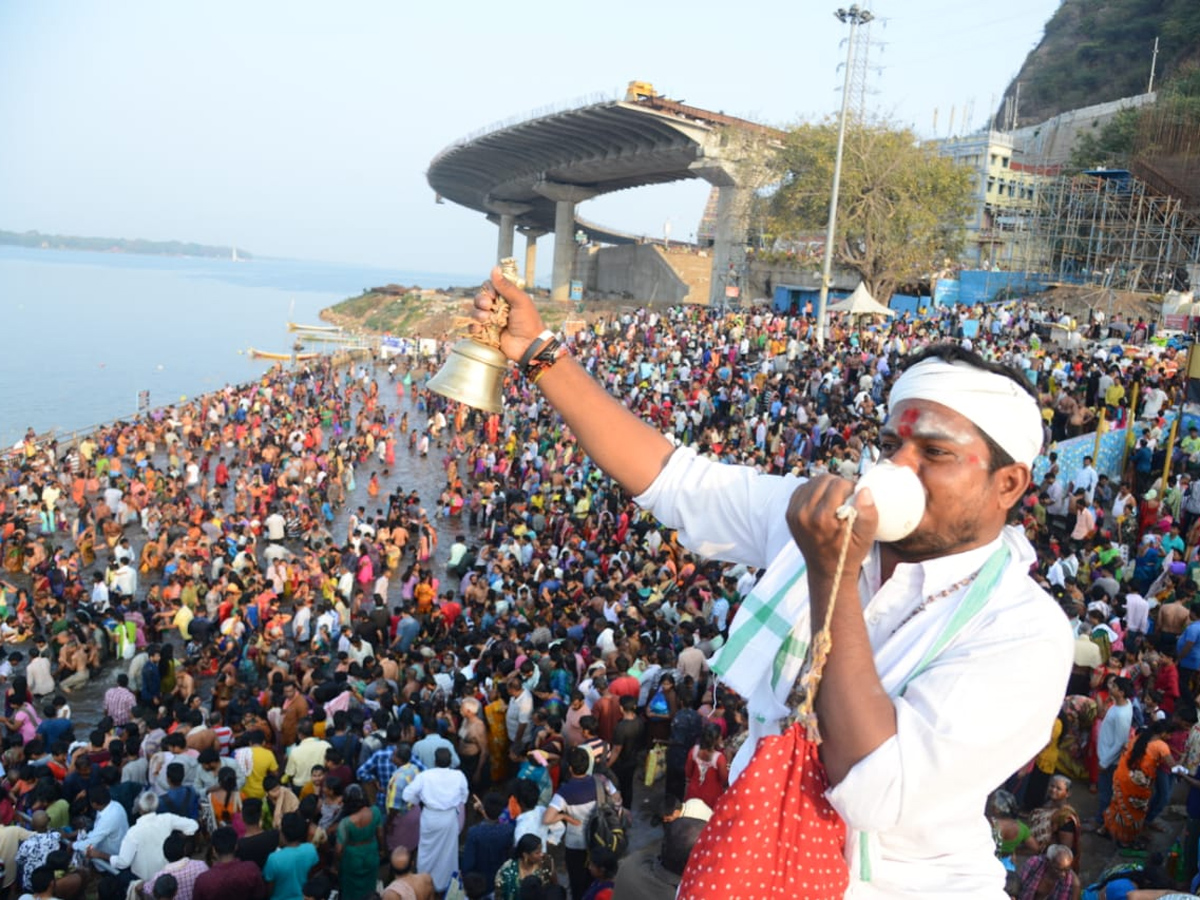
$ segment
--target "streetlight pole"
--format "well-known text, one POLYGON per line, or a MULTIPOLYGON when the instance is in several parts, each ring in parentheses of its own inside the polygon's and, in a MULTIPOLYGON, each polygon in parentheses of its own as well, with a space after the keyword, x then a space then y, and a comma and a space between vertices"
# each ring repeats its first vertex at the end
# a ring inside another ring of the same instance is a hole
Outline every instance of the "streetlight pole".
POLYGON ((838 9, 834 14, 842 23, 850 25, 843 91, 829 212, 823 258, 816 326, 817 330, 817 345, 819 349, 824 349, 827 304, 830 284, 842 161, 850 95, 850 88, 855 50, 855 36, 857 27, 869 22, 874 18, 870 10, 862 9, 857 5, 853 5, 848 9, 838 9))

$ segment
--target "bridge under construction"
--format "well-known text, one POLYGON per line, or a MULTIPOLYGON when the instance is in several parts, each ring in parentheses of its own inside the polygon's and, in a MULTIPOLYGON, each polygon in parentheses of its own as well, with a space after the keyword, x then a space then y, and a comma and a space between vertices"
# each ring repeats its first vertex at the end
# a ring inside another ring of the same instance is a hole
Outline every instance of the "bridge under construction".
POLYGON ((432 160, 426 178, 438 196, 482 213, 498 225, 497 259, 513 255, 516 231, 526 236, 525 281, 534 282, 537 238, 551 232, 555 235, 551 298, 568 300, 579 234, 602 244, 637 244, 636 236, 579 219, 577 205, 600 194, 693 178, 704 179, 717 189, 717 217, 711 260, 710 302, 720 302, 724 273, 741 261, 753 192, 757 187, 763 148, 779 141, 780 133, 767 126, 664 98, 643 82, 632 82, 624 98, 598 101, 487 129, 447 147, 432 160))

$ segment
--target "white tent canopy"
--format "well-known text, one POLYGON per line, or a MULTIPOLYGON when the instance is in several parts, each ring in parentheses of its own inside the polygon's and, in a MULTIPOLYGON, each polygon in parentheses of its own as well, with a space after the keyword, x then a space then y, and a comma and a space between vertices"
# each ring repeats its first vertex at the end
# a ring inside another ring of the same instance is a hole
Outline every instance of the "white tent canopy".
POLYGON ((1193 291, 1181 292, 1173 290, 1164 295, 1162 306, 1163 315, 1182 315, 1192 317, 1200 317, 1200 302, 1195 302, 1193 291))
POLYGON ((850 296, 830 305, 827 310, 831 313, 847 313, 851 315, 872 315, 895 316, 894 311, 876 301, 861 281, 854 291, 850 296))

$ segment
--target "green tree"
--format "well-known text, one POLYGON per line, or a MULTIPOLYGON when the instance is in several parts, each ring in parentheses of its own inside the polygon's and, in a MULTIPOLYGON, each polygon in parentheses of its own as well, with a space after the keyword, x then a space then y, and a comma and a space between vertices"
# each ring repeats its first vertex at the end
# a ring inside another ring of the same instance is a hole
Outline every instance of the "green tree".
POLYGON ((1128 165, 1137 142, 1142 111, 1133 107, 1120 110, 1097 132, 1084 132, 1072 150, 1068 164, 1068 170, 1079 171, 1099 167, 1122 168, 1128 165))
MULTIPOLYGON (((947 257, 956 258, 961 252, 964 221, 971 209, 971 176, 968 170, 920 145, 913 132, 880 124, 851 123, 846 134, 834 252, 835 265, 855 271, 878 301, 885 304, 899 285, 925 278, 947 257)), ((772 232, 777 238, 788 239, 824 229, 827 221, 837 136, 836 121, 798 127, 788 134, 781 155, 784 175, 770 202, 772 232)))

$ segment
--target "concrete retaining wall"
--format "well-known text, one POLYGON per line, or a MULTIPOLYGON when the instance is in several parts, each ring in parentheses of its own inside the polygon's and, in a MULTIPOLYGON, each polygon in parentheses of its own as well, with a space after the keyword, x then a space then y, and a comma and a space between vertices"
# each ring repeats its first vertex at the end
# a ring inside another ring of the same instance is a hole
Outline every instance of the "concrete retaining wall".
POLYGON ((1024 126, 1013 131, 1014 147, 1024 151, 1024 157, 1018 161, 1029 164, 1049 165, 1065 163, 1082 135, 1086 133, 1098 134, 1100 129, 1120 111, 1130 107, 1139 107, 1152 103, 1156 96, 1155 92, 1120 99, 1065 112, 1037 125, 1024 126))
MULTIPOLYGON (((774 298, 776 287, 784 284, 815 291, 820 289, 820 264, 792 265, 754 261, 749 265, 749 284, 747 288, 747 294, 750 299, 767 298, 774 298)), ((860 280, 855 273, 839 271, 835 269, 832 276, 831 290, 849 293, 856 288, 860 280)))
POLYGON ((584 284, 586 294, 603 299, 625 299, 631 302, 672 305, 683 302, 689 293, 689 286, 683 282, 654 246, 646 245, 621 245, 596 248, 591 251, 585 264, 579 265, 582 260, 577 260, 576 275, 584 284))
MULTIPOLYGON (((583 283, 586 296, 593 299, 606 299, 655 304, 707 303, 712 257, 669 253, 665 255, 659 246, 631 245, 590 247, 577 251, 573 277, 583 283)), ((754 261, 746 269, 747 284, 743 285, 742 302, 746 304, 765 299, 769 304, 777 286, 785 284, 818 291, 820 286, 819 266, 792 266, 754 261)), ((831 290, 848 294, 859 284, 859 278, 854 272, 834 271, 831 290)))

